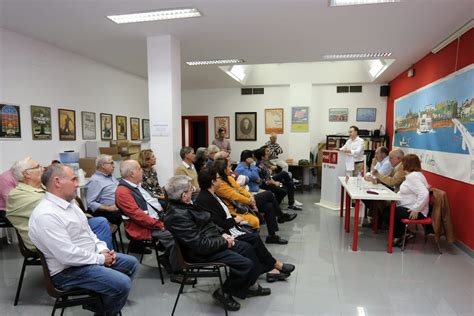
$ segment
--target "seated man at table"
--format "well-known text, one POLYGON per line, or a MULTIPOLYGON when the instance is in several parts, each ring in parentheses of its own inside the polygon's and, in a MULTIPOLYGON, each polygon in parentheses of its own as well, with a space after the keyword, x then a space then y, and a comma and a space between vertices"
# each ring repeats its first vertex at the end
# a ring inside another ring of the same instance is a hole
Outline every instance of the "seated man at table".
MULTIPOLYGON (((375 152, 375 156, 372 162, 370 170, 372 173, 375 169, 381 176, 386 176, 390 174, 393 168, 390 162, 389 153, 388 149, 385 147, 378 147, 375 152)), ((370 181, 372 180, 368 177, 371 177, 371 173, 367 173, 365 177, 366 181, 370 181)))

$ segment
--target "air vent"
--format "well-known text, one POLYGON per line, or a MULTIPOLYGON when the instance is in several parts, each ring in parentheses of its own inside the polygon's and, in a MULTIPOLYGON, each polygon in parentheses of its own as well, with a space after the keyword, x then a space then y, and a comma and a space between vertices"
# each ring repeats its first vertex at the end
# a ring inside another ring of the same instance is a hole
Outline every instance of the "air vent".
POLYGON ((350 93, 361 93, 362 91, 362 86, 350 86, 350 93))
POLYGON ((362 86, 337 86, 337 93, 361 93, 362 91, 362 86))
POLYGON ((242 88, 241 91, 241 95, 245 95, 260 94, 264 94, 264 88, 242 88))
POLYGON ((337 93, 348 93, 349 91, 349 86, 337 86, 337 93))

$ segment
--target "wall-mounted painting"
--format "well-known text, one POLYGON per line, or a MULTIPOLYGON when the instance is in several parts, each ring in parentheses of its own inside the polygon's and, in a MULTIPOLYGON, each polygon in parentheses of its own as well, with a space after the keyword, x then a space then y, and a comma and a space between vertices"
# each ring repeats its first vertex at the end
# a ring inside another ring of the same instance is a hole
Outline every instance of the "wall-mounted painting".
POLYGON ((75 112, 74 110, 64 109, 58 109, 59 127, 59 139, 62 140, 68 140, 66 141, 76 140, 76 135, 75 112))
POLYGON ((272 109, 265 109, 265 134, 269 134, 273 133, 282 134, 284 133, 284 109, 282 108, 274 108, 272 109))
POLYGON ((292 115, 291 132, 308 132, 309 130, 309 122, 308 117, 309 111, 309 107, 292 107, 292 115))
POLYGON ((235 112, 235 135, 237 141, 255 141, 257 138, 257 112, 235 112))
POLYGON ((348 121, 348 117, 349 109, 347 108, 330 108, 329 111, 329 122, 346 122, 348 121))
POLYGON ((375 122, 376 120, 376 108, 357 108, 357 112, 356 121, 365 122, 375 122))
POLYGON ((20 107, 16 105, 8 104, 0 104, 0 138, 9 139, 21 139, 20 111, 20 107))
POLYGON ((83 140, 95 140, 96 138, 96 114, 93 112, 89 112, 83 111, 81 112, 82 120, 82 136, 83 140))
POLYGON ((131 117, 130 120, 131 138, 131 140, 139 140, 140 138, 140 119, 131 117))
POLYGON ((112 114, 102 113, 100 113, 101 131, 101 139, 104 140, 112 140, 113 138, 113 133, 112 114))
POLYGON ((230 138, 230 118, 229 116, 226 116, 222 117, 214 117, 214 128, 215 132, 214 134, 217 139, 219 127, 220 128, 223 128, 225 131, 225 138, 230 138))
POLYGON ((150 123, 149 119, 142 119, 142 135, 143 139, 148 140, 150 139, 150 123))
POLYGON ((117 140, 126 140, 127 138, 127 117, 125 116, 121 116, 117 115, 116 118, 116 132, 117 140))
POLYGON ((31 114, 32 136, 32 140, 51 140, 52 138, 51 110, 51 108, 49 107, 31 105, 31 114))

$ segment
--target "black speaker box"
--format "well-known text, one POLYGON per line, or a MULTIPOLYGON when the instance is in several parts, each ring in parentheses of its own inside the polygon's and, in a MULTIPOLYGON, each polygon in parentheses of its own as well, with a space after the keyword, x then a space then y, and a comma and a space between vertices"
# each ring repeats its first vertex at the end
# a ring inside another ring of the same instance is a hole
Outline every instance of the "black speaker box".
POLYGON ((386 86, 380 86, 380 96, 383 97, 388 97, 390 93, 390 86, 388 85, 384 85, 386 86))

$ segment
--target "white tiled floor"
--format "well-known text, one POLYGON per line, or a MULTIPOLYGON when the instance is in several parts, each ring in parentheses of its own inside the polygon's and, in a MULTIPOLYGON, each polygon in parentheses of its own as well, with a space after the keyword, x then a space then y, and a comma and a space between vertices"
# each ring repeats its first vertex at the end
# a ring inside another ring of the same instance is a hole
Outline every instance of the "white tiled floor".
MULTIPOLYGON (((312 193, 298 194, 297 199, 304 203, 304 211, 298 213, 298 218, 292 222, 281 225, 280 235, 290 240, 288 246, 270 245, 269 248, 276 258, 296 264, 297 269, 287 281, 269 284, 262 278, 261 284, 272 288, 272 295, 241 301, 242 309, 234 315, 269 315, 273 316, 296 315, 474 315, 474 261, 462 252, 442 241, 443 254, 439 255, 431 238, 425 246, 421 230, 414 242, 410 243, 403 254, 397 247, 391 255, 386 253, 386 233, 373 234, 369 229, 361 228, 359 240, 359 252, 350 251, 352 234, 344 234, 338 212, 320 208, 312 203, 319 201, 319 192, 312 193)), ((47 315, 51 313, 52 302, 42 285, 42 275, 39 267, 28 267, 19 304, 14 308, 13 302, 22 260, 16 245, 1 244, 0 249, 0 315, 47 315)), ((166 278, 165 285, 161 285, 154 256, 147 256, 136 279, 123 315, 170 315, 178 287, 166 278)), ((181 298, 175 315, 223 315, 223 309, 216 305, 210 295, 216 284, 214 280, 200 280, 196 288, 185 288, 186 292, 181 298)), ((67 308, 65 315, 88 315, 81 307, 67 308)), ((263 227, 262 236, 267 234, 263 227)))

